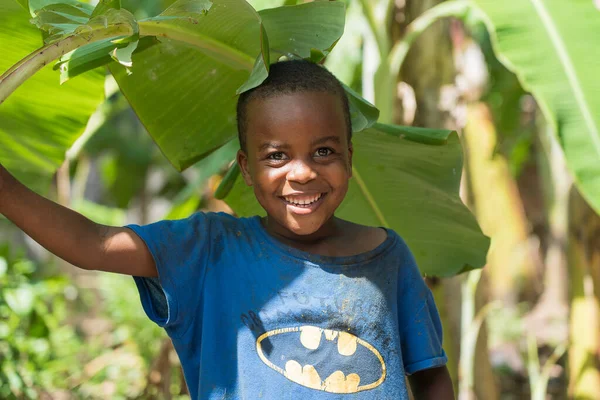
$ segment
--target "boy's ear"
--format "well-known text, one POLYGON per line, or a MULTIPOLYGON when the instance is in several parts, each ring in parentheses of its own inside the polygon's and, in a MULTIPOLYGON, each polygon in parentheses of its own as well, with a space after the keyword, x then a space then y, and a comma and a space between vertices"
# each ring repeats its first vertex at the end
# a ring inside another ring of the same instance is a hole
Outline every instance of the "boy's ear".
POLYGON ((236 158, 237 161, 241 171, 242 176, 245 182, 248 186, 252 186, 252 181, 251 176, 249 172, 248 165, 248 158, 246 154, 243 150, 239 149, 237 153, 236 158))

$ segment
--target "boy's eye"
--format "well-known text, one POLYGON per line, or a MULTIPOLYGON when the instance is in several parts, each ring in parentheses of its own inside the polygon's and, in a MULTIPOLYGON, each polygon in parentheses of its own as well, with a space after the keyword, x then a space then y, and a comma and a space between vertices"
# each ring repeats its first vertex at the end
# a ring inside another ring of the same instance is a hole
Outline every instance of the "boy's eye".
POLYGON ((315 155, 321 157, 325 157, 332 154, 333 152, 333 150, 332 149, 323 147, 324 148, 319 148, 315 153, 315 155))
POLYGON ((282 152, 273 152, 268 155, 267 158, 271 160, 284 160, 285 158, 285 154, 282 152))

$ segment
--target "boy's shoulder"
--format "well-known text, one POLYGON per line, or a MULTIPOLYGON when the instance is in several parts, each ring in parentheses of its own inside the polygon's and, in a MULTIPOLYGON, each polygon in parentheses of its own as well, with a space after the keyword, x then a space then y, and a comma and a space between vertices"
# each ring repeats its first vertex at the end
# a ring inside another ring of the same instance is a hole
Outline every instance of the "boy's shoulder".
MULTIPOLYGON (((240 236, 241 232, 251 228, 253 218, 242 218, 223 212, 197 211, 184 218, 168 220, 170 219, 160 220, 145 226, 143 229, 149 232, 160 232, 163 236, 172 238, 179 241, 185 238, 192 237, 198 238, 203 237, 208 238, 225 233, 231 233, 240 236)), ((132 227, 135 225, 127 225, 132 227)))
POLYGON ((240 217, 220 211, 219 212, 209 211, 197 211, 185 218, 177 221, 184 223, 191 224, 213 224, 219 227, 230 227, 239 225, 247 222, 252 218, 246 218, 240 217))
POLYGON ((384 228, 364 225, 351 222, 346 220, 338 219, 342 233, 343 231, 342 241, 343 245, 349 249, 353 253, 364 253, 373 250, 385 242, 390 235, 397 235, 393 230, 384 228))

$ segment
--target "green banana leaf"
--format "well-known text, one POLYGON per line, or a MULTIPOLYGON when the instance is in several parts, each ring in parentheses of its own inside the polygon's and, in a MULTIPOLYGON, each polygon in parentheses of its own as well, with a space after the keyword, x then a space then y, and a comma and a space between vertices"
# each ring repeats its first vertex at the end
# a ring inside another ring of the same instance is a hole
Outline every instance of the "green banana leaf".
POLYGON ((532 1, 510 0, 500 2, 493 0, 472 0, 486 15, 485 21, 492 35, 495 51, 500 61, 518 76, 524 88, 532 93, 538 102, 548 124, 553 128, 564 151, 567 163, 577 186, 590 205, 600 214, 600 112, 600 82, 597 78, 600 67, 600 51, 598 45, 598 38, 600 34, 600 13, 593 1, 585 0, 562 1, 558 0, 538 0, 532 1))
POLYGON ((290 1, 288 0, 248 0, 248 1, 256 10, 260 10, 278 7, 285 5, 292 5, 297 4, 295 0, 290 1))
POLYGON ((343 2, 329 2, 325 3, 307 3, 296 6, 283 7, 261 10, 259 13, 263 21, 268 34, 271 57, 271 63, 275 62, 282 56, 293 55, 301 58, 310 59, 315 62, 319 62, 327 55, 343 34, 345 18, 345 7, 343 2))
POLYGON ((204 46, 208 49, 203 51, 177 41, 167 39, 143 51, 133 54, 133 64, 129 71, 114 62, 110 68, 122 91, 146 128, 163 153, 178 170, 185 169, 227 142, 236 135, 235 114, 235 92, 248 78, 257 57, 261 52, 261 40, 262 24, 257 12, 242 0, 226 0, 213 3, 209 11, 192 22, 185 20, 152 20, 164 24, 170 23, 198 38, 198 46, 204 46), (223 53, 220 58, 217 54, 218 50, 223 53))
MULTIPOLYGON (((312 49, 317 49, 320 54, 325 55, 343 33, 344 17, 344 4, 335 2, 323 2, 273 9, 257 13, 243 0, 213 1, 211 9, 194 24, 183 20, 178 22, 189 33, 199 37, 197 47, 191 47, 178 42, 168 40, 132 55, 133 66, 127 70, 113 63, 110 68, 120 87, 148 131, 165 155, 178 170, 185 169, 237 136, 237 130, 235 117, 236 91, 248 79, 253 68, 260 67, 260 63, 255 64, 255 59, 261 52, 261 44, 272 46, 272 50, 262 49, 262 54, 274 53, 271 62, 276 61, 279 55, 289 54, 301 57, 310 57, 312 49), (218 51, 197 49, 214 45, 218 51), (329 28, 320 30, 311 20, 329 28), (202 37, 206 38, 207 46, 203 44, 202 37)), ((258 84, 266 75, 259 74, 260 81, 254 82, 251 86, 258 84)), ((146 22, 141 20, 142 30, 146 22)))
MULTIPOLYGON (((127 69, 113 62, 110 68, 124 93, 153 138, 167 158, 179 170, 183 170, 235 137, 235 91, 245 90, 257 85, 266 77, 269 60, 268 38, 263 25, 263 19, 245 0, 180 0, 156 17, 138 21, 114 0, 101 1, 95 9, 71 0, 60 3, 50 0, 21 2, 30 9, 35 24, 42 29, 48 43, 54 44, 69 35, 76 35, 87 40, 95 33, 115 27, 116 40, 95 41, 64 56, 58 63, 63 81, 108 62, 107 52, 129 67, 132 57, 136 62, 127 69), (137 47, 138 31, 142 39, 137 47)), ((343 33, 344 7, 343 3, 315 3, 269 10, 264 17, 265 24, 282 31, 272 33, 277 53, 303 57, 323 57, 343 33), (318 30, 315 23, 325 25, 326 29, 318 30)), ((23 153, 16 136, 23 142, 40 143, 55 150, 53 163, 41 163, 49 156, 31 157, 32 163, 20 163, 21 170, 32 170, 29 174, 16 173, 24 182, 30 184, 36 181, 36 171, 41 168, 50 174, 81 130, 68 125, 69 139, 64 141, 65 133, 40 136, 44 125, 61 125, 46 111, 52 107, 45 105, 32 114, 48 115, 51 123, 38 126, 38 135, 5 135, 3 148, 7 156, 0 157, 9 169, 15 170, 8 154, 18 157, 23 153)), ((7 19, 1 32, 6 38, 7 55, 0 66, 5 70, 42 44, 39 36, 31 26, 27 26, 28 14, 11 0, 2 0, 2 17, 7 19), (30 41, 24 44, 7 37, 13 33, 12 24, 21 24, 30 41)), ((3 105, 2 111, 10 115, 2 121, 14 125, 12 119, 38 103, 31 102, 23 107, 13 105, 16 101, 38 97, 22 88, 31 87, 38 92, 42 85, 57 86, 49 71, 41 72, 28 82, 3 105)), ((69 111, 68 122, 89 116, 87 101, 81 102, 81 98, 91 101, 102 94, 101 90, 90 93, 85 81, 89 77, 82 77, 79 83, 64 85, 79 91, 75 99, 78 106, 69 111)), ((55 100, 54 93, 47 92, 43 98, 55 100)), ((371 106, 358 103, 359 109, 371 106)), ((30 121, 43 121, 30 117, 30 121)))
MULTIPOLYGON (((400 234, 412 249, 420 269, 424 274, 438 276, 451 276, 475 268, 481 268, 485 263, 490 240, 483 235, 474 217, 461 201, 458 195, 462 168, 462 151, 458 136, 456 132, 377 124, 371 128, 354 134, 353 176, 346 199, 338 209, 337 216, 355 222, 369 225, 390 227, 400 234)), ((225 200, 241 216, 265 215, 256 199, 251 189, 239 177, 225 200)))
MULTIPOLYGON (((52 71, 52 66, 48 65, 19 87, 0 107, 0 162, 18 178, 36 190, 44 191, 50 181, 52 175, 65 158, 65 154, 84 129, 91 115, 103 99, 104 74, 98 70, 85 73, 74 83, 70 82, 60 87, 56 72, 52 71)), ((30 14, 14 0, 0 0, 0 71, 6 70, 31 52, 43 45, 39 30, 29 23, 30 14)))

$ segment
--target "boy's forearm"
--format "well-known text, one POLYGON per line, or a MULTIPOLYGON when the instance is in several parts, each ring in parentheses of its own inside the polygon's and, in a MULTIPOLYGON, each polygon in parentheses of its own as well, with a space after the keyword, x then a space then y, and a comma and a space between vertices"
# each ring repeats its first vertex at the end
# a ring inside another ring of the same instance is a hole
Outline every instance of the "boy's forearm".
POLYGON ((0 212, 33 239, 54 254, 72 264, 85 269, 95 269, 98 263, 102 258, 102 236, 109 234, 110 227, 104 227, 93 222, 78 213, 44 198, 26 187, 19 182, 0 166, 0 212))
POLYGON ((409 377, 409 381, 413 395, 415 400, 455 400, 453 385, 447 368, 444 365, 443 367, 433 368, 417 372, 409 377))

